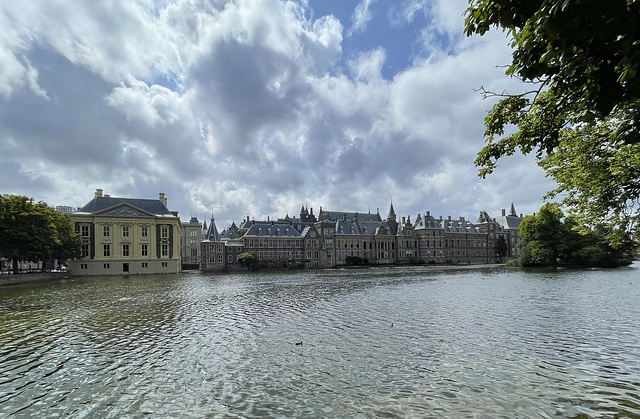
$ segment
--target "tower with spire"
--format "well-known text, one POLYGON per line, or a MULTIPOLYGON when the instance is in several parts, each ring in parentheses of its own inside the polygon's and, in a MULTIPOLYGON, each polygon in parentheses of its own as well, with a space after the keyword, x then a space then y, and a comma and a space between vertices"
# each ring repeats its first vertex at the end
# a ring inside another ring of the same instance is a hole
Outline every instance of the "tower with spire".
POLYGON ((396 219, 397 218, 393 205, 392 201, 391 201, 389 210, 386 221, 388 224, 391 231, 394 235, 397 234, 398 230, 398 223, 396 219))

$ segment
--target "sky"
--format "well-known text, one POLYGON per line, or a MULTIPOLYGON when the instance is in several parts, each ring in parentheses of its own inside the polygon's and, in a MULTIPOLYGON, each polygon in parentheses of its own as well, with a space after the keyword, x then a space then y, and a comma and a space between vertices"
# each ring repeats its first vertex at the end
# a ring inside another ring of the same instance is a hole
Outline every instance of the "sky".
POLYGON ((431 214, 476 220, 481 210, 495 216, 514 202, 517 212, 527 214, 538 211, 545 193, 555 186, 535 164, 535 157, 516 155, 500 160, 498 169, 485 179, 478 179, 474 159, 484 144, 484 119, 496 99, 484 99, 477 89, 516 92, 521 86, 503 73, 511 60, 510 40, 499 29, 474 38, 463 35, 465 0, 142 0, 138 1, 0 0, 0 193, 23 195, 54 205, 84 206, 99 188, 111 196, 154 199, 164 191, 169 209, 177 211, 183 221, 196 215, 201 222, 213 215, 220 230, 243 220, 298 215, 302 205, 315 211, 379 212, 386 217, 391 201, 398 217, 431 214))

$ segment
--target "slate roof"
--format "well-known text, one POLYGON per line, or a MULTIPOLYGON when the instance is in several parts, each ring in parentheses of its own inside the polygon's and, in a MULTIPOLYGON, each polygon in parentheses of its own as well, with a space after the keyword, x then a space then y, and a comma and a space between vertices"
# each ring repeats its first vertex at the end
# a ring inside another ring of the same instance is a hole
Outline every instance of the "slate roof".
POLYGON ((344 220, 343 217, 336 221, 335 228, 335 235, 364 235, 373 236, 382 233, 389 234, 393 234, 393 231, 387 222, 375 220, 361 220, 359 214, 357 219, 353 218, 344 220))
POLYGON ((232 240, 237 239, 241 237, 239 232, 237 228, 233 229, 234 228, 229 228, 228 230, 224 230, 222 234, 221 235, 221 239, 224 240, 232 240))
POLYGON ((520 224, 523 219, 523 217, 513 216, 500 216, 495 218, 495 221, 500 225, 506 229, 511 230, 519 229, 520 224))
POLYGON ((510 209, 509 215, 496 217, 495 221, 502 226, 507 230, 515 230, 519 229, 519 226, 524 217, 518 216, 515 209, 514 205, 512 202, 510 209))
POLYGON ((217 242, 221 241, 221 237, 218 231, 216 226, 214 217, 212 217, 210 222, 209 227, 205 235, 204 241, 217 242))
POLYGON ((382 219, 379 213, 373 214, 369 213, 347 212, 335 211, 331 211, 321 210, 319 217, 318 216, 319 221, 337 221, 342 220, 346 217, 347 220, 352 220, 356 215, 358 219, 358 222, 365 221, 375 221, 382 222, 382 219))
POLYGON ((287 222, 256 222, 250 226, 248 231, 245 233, 244 237, 248 236, 267 237, 281 237, 300 238, 302 233, 295 229, 295 226, 287 222))
POLYGON ((430 215, 425 215, 425 216, 415 220, 414 229, 442 229, 443 227, 439 221, 444 221, 436 218, 430 215))
POLYGON ((480 211, 480 214, 478 218, 477 223, 486 223, 495 221, 489 216, 489 215, 486 211, 480 211))
POLYGON ((478 233, 481 231, 472 223, 468 221, 464 220, 453 220, 445 219, 437 221, 441 221, 444 230, 450 232, 478 233))
POLYGON ((416 220, 414 227, 416 230, 425 229, 438 229, 449 232, 453 232, 476 233, 481 234, 479 228, 469 221, 458 219, 437 219, 430 215, 425 215, 422 219, 422 217, 416 220))
POLYGON ((107 197, 95 197, 75 213, 81 213, 92 214, 123 204, 128 204, 139 209, 158 216, 171 217, 175 217, 159 199, 141 199, 129 198, 107 197))

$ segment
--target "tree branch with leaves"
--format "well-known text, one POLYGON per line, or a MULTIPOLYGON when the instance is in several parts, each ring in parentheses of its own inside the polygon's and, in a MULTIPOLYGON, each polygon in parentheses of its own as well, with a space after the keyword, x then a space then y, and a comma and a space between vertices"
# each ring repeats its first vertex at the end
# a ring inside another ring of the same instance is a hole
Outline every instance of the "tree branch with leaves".
POLYGON ((482 89, 483 97, 500 96, 499 100, 485 118, 485 144, 475 161, 482 179, 493 172, 499 159, 520 152, 524 154, 535 153, 539 164, 559 186, 546 197, 562 197, 567 208, 584 222, 596 225, 604 218, 612 227, 627 229, 637 227, 640 177, 638 168, 640 136, 640 24, 640 1, 634 0, 521 0, 508 2, 493 0, 471 0, 466 12, 465 31, 467 36, 484 34, 493 27, 506 31, 511 38, 512 60, 505 73, 535 87, 519 94, 493 94, 482 89))

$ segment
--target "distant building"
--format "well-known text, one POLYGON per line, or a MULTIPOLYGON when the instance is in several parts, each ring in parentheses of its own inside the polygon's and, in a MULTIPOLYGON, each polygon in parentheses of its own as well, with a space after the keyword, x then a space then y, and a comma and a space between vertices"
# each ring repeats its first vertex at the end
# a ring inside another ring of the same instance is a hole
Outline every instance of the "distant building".
POLYGON ((506 210, 502 208, 502 212, 501 216, 495 218, 495 220, 504 230, 507 234, 508 242, 507 241, 508 249, 508 258, 518 258, 520 255, 520 251, 518 245, 521 239, 519 229, 520 224, 524 218, 522 214, 517 215, 513 202, 510 208, 509 214, 506 214, 506 210))
POLYGON ((70 214, 77 210, 75 209, 77 208, 70 206, 55 206, 55 210, 58 212, 65 214, 70 214))
POLYGON ((77 211, 71 214, 71 218, 83 241, 82 255, 80 259, 69 261, 69 274, 74 275, 116 275, 139 274, 176 273, 181 271, 180 238, 181 223, 177 213, 167 210, 167 200, 164 193, 160 193, 158 199, 115 198, 102 193, 102 189, 97 189, 94 198, 77 211))
POLYGON ((496 242, 502 238, 508 245, 507 258, 518 257, 519 225, 523 216, 517 217, 513 204, 510 214, 494 219, 483 210, 475 224, 462 217, 453 220, 451 216, 435 218, 428 210, 424 215, 418 214, 415 221, 411 223, 411 217, 404 217, 398 222, 392 202, 387 216, 384 220, 378 211, 374 214, 366 213, 320 210, 317 217, 303 205, 298 219, 287 216, 277 221, 260 221, 245 219, 238 227, 234 224, 228 229, 219 234, 212 217, 206 236, 201 245, 201 270, 210 271, 234 269, 238 267, 237 256, 243 252, 254 253, 263 266, 282 266, 293 261, 296 265, 310 267, 327 268, 355 263, 376 265, 398 263, 439 263, 472 264, 496 263, 502 260, 496 253, 496 242))
POLYGON ((200 254, 201 256, 200 244, 203 239, 204 234, 203 231, 203 224, 198 221, 197 217, 191 217, 190 222, 181 222, 182 225, 180 234, 182 261, 183 267, 190 267, 192 266, 197 269, 200 263, 200 254))

